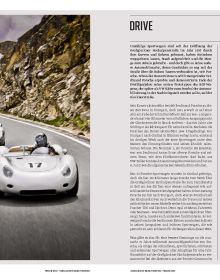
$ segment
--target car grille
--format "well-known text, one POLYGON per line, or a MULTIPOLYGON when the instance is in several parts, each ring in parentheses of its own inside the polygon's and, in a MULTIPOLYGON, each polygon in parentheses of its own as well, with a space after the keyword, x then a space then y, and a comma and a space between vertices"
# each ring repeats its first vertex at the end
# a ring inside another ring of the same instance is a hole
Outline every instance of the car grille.
POLYGON ((34 195, 54 195, 56 194, 56 190, 54 189, 50 189, 48 190, 22 190, 20 191, 20 195, 24 195, 24 196, 26 195, 28 196, 31 195, 29 196, 34 195))

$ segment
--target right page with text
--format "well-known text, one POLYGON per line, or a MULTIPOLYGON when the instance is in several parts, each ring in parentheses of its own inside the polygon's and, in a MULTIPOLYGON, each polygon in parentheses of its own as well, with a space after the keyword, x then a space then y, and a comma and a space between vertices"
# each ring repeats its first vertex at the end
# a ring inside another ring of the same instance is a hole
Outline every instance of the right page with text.
POLYGON ((142 261, 201 262, 217 261, 218 257, 218 152, 218 61, 219 35, 215 28, 220 22, 220 17, 196 15, 151 15, 130 15, 130 147, 130 260, 142 261), (145 28, 147 22, 151 22, 151 28, 145 28))
MULTIPOLYGON (((93 18, 92 25, 94 30, 91 34, 99 36, 102 28, 106 35, 105 40, 93 42, 93 54, 102 57, 101 50, 109 52, 105 59, 94 61, 92 71, 94 80, 98 81, 98 76, 105 65, 105 77, 95 85, 94 81, 92 92, 95 100, 100 103, 93 102, 93 144, 92 155, 99 161, 102 174, 97 178, 93 172, 97 184, 92 196, 98 209, 104 206, 112 211, 102 209, 102 214, 108 222, 102 222, 102 226, 93 229, 97 234, 92 243, 94 259, 104 262, 118 262, 139 264, 156 263, 188 263, 218 263, 219 247, 219 224, 218 205, 219 201, 218 182, 218 115, 219 101, 218 97, 219 71, 220 16, 216 13, 182 12, 165 12, 129 11, 131 12, 97 13, 93 18), (111 150, 103 152, 106 146, 98 146, 98 129, 102 129, 106 139, 105 145, 110 145, 111 150), (104 113, 99 106, 107 100, 109 105, 105 107, 105 128, 99 116, 104 113), (112 242, 110 245, 100 246, 108 233, 112 242), (118 194, 111 200, 103 202, 103 195, 118 194), (109 85, 105 89, 106 95, 101 97, 101 84, 109 85), (105 189, 101 190, 101 184, 106 176, 110 177, 105 183, 105 189), (111 235, 111 230, 118 228, 117 234, 111 235), (106 172, 101 165, 105 157, 106 172), (109 126, 114 128, 114 134, 109 130, 109 126), (121 249, 114 256, 115 248, 121 249), (108 254, 103 257, 105 249, 108 249, 108 254), (116 175, 112 179, 110 173, 116 175), (114 33, 109 32, 114 29, 114 33)), ((101 213, 97 215, 97 210, 92 217, 94 223, 101 221, 101 213)))

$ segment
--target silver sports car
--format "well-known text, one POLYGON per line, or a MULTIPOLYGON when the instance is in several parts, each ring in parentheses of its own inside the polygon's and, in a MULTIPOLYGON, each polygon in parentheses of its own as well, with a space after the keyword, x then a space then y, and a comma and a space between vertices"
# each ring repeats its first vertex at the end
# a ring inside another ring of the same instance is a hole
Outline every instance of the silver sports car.
POLYGON ((47 149, 43 147, 36 150, 32 153, 33 146, 30 145, 26 146, 16 146, 9 148, 1 146, 0 149, 0 195, 2 196, 6 193, 11 193, 23 195, 46 195, 64 192, 72 196, 76 196, 78 191, 79 183, 78 168, 75 160, 73 156, 67 154, 67 151, 58 145, 52 145, 56 152, 56 154, 48 154, 47 149))

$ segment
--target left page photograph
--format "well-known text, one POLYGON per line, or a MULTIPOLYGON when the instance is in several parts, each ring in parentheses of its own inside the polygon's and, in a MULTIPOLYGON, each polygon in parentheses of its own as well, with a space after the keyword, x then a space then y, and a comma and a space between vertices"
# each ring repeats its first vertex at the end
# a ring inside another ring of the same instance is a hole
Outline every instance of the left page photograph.
POLYGON ((0 235, 0 260, 90 260, 90 15, 0 15, 0 222, 1 226, 0 235))

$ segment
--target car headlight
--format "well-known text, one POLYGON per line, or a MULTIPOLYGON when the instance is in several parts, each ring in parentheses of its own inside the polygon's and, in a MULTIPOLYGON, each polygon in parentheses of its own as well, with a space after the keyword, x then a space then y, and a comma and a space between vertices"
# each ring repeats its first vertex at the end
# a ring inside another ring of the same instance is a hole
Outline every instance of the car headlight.
POLYGON ((13 176, 13 172, 11 168, 7 166, 4 166, 3 168, 3 172, 6 177, 12 177, 13 176))
POLYGON ((69 176, 71 172, 71 170, 69 166, 67 166, 63 169, 62 174, 64 176, 69 176))

